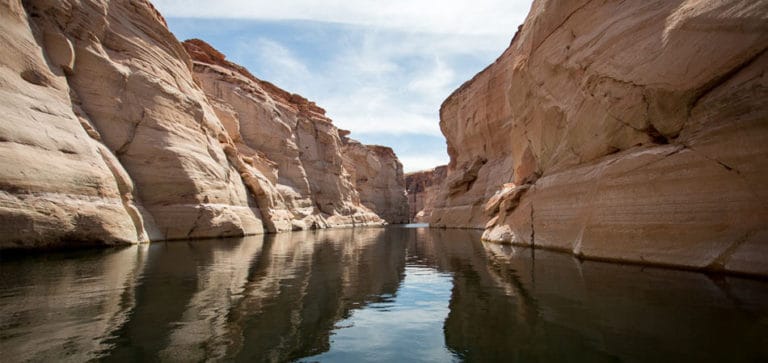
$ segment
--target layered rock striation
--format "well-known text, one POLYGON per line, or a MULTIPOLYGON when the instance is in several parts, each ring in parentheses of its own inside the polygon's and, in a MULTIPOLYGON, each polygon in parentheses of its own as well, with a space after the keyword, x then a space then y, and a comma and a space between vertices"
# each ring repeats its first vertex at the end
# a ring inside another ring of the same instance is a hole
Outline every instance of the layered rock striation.
POLYGON ((300 229, 385 223, 380 217, 359 202, 359 195, 343 164, 342 145, 337 129, 315 104, 258 79, 212 50, 207 61, 194 52, 194 61, 168 29, 164 20, 147 0, 28 1, 2 0, 0 4, 0 46, 7 50, 0 55, 0 115, 0 248, 68 247, 73 245, 118 244, 155 240, 231 236, 300 229))
POLYGON ((408 197, 409 213, 409 221, 416 223, 429 223, 437 196, 445 179, 447 172, 447 166, 443 165, 432 169, 410 173, 405 176, 406 189, 408 197))
POLYGON ((768 142, 768 53, 768 2, 719 1, 610 2, 537 0, 509 47, 498 60, 454 92, 441 107, 441 129, 447 138, 450 161, 446 181, 438 196, 430 222, 438 227, 485 228, 484 239, 566 250, 586 258, 655 264, 768 275, 768 142))
MULTIPOLYGON (((259 205, 270 213, 269 219, 277 231, 306 228, 381 223, 381 218, 361 203, 355 184, 344 164, 343 150, 344 146, 338 131, 321 107, 297 94, 292 94, 254 76, 244 68, 228 61, 220 52, 201 40, 195 39, 182 43, 193 59, 194 75, 205 91, 215 111, 231 138, 237 158, 244 160, 248 175, 256 175, 254 182, 268 197, 259 205)), ((402 175, 391 175, 392 183, 402 182, 402 175)))
POLYGON ((386 221, 393 224, 409 223, 409 205, 406 193, 405 181, 402 165, 391 148, 378 145, 365 145, 349 138, 349 131, 340 130, 341 138, 343 145, 342 152, 345 169, 350 173, 350 177, 358 191, 360 203, 369 208, 386 221))

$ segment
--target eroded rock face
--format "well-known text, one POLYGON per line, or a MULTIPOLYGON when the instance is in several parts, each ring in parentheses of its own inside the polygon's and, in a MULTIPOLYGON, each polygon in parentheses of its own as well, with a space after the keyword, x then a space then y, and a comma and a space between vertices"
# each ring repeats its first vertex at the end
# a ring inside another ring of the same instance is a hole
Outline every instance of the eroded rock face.
POLYGON ((360 198, 353 181, 345 168, 342 153, 343 144, 339 135, 339 131, 325 115, 325 111, 314 103, 296 94, 292 94, 255 77, 242 67, 230 62, 219 52, 203 41, 195 39, 184 42, 185 47, 194 60, 194 72, 233 141, 237 151, 248 163, 252 173, 257 170, 267 178, 261 183, 270 200, 270 209, 276 231, 334 226, 345 226, 383 223, 382 219, 360 202, 360 198))
POLYGON ((448 150, 451 157, 446 185, 439 196, 430 222, 436 226, 486 228, 484 239, 550 247, 590 258, 660 264, 768 275, 768 142, 768 78, 765 71, 768 67, 768 2, 721 1, 717 2, 681 1, 617 3, 538 0, 509 47, 497 61, 453 93, 441 107, 441 127, 448 140, 448 150))
POLYGON ((360 204, 360 198, 343 164, 341 139, 322 109, 298 95, 292 94, 257 79, 213 50, 195 54, 195 63, 167 28, 161 15, 145 0, 27 1, 1 0, 0 44, 7 50, 0 55, 0 91, 2 95, 0 129, 0 248, 67 247, 78 244, 113 244, 170 239, 231 236, 300 229, 385 223, 377 214, 360 204))
POLYGON ((0 85, 0 189, 0 248, 10 248, 22 246, 51 247, 66 242, 72 244, 117 244, 146 239, 140 224, 135 225, 132 218, 141 218, 132 201, 132 185, 119 170, 112 170, 115 163, 112 153, 89 135, 70 98, 70 90, 64 71, 71 71, 74 53, 71 41, 57 33, 39 31, 33 34, 25 10, 19 1, 1 1, 0 9, 0 85), (45 43, 54 53, 46 58, 45 43))
POLYGON ((409 219, 408 212, 408 201, 405 191, 405 181, 402 165, 391 148, 377 145, 364 145, 347 137, 350 131, 340 130, 343 146, 344 167, 350 174, 351 179, 358 191, 361 204, 369 208, 390 224, 399 224, 408 223, 409 219))
POLYGON ((429 223, 436 198, 439 193, 444 182, 447 172, 447 166, 443 165, 433 169, 406 174, 406 189, 408 197, 409 209, 409 218, 411 222, 418 223, 429 223))
MULTIPOLYGON (((105 161, 114 174, 125 200, 135 205, 140 218, 133 218, 134 224, 143 227, 149 240, 242 235, 262 232, 260 213, 250 197, 238 173, 228 161, 219 139, 226 139, 225 131, 208 103, 204 93, 193 81, 186 53, 148 2, 123 0, 110 2, 90 1, 25 1, 26 14, 33 20, 32 29, 53 72, 63 75, 74 113, 94 143, 102 144, 105 161)), ((55 128, 55 119, 41 129, 55 128)))

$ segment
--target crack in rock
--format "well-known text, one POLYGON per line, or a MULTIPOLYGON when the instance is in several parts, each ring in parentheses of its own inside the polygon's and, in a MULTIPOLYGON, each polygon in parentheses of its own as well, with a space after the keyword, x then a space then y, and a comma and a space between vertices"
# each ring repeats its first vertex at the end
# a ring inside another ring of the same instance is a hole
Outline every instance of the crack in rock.
POLYGON ((754 231, 749 231, 739 238, 733 242, 715 258, 714 257, 713 261, 705 268, 713 270, 724 270, 726 265, 728 261, 737 250, 741 246, 754 234, 754 231))

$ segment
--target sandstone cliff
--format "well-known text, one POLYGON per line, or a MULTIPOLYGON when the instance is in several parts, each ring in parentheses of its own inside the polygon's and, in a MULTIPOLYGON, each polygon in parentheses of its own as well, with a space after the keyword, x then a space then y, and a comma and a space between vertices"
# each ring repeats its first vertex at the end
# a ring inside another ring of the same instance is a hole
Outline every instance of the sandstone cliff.
POLYGON ((389 223, 396 224, 408 223, 408 201, 405 191, 405 182, 402 165, 391 148, 377 145, 364 145, 347 137, 350 131, 340 130, 343 146, 342 151, 345 169, 349 171, 352 180, 359 194, 360 202, 389 223))
POLYGON ((418 223, 427 223, 430 221, 435 201, 446 176, 447 170, 447 166, 443 165, 433 169, 406 174, 406 189, 408 197, 409 209, 409 218, 411 222, 418 223))
MULTIPOLYGON (((189 57, 148 1, 28 1, 24 3, 31 25, 50 72, 61 76, 72 103, 72 111, 90 137, 89 143, 98 145, 126 204, 135 204, 140 212, 132 221, 138 231, 146 230, 146 239, 170 239, 251 234, 263 232, 260 211, 246 189, 237 170, 230 163, 223 147, 227 137, 224 129, 208 103, 205 95, 192 79, 189 57)), ((55 127, 56 118, 41 127, 40 133, 55 127)), ((98 233, 90 238, 102 238, 98 233)))
POLYGON ((768 53, 768 1, 716 1, 606 2, 537 0, 512 42, 497 61, 454 92, 441 107, 441 129, 447 138, 450 161, 447 178, 430 221, 435 226, 485 228, 484 239, 555 248, 589 258, 660 264, 768 275, 768 103, 768 53))
POLYGON ((153 240, 241 235, 296 229, 384 223, 374 212, 359 203, 359 196, 343 164, 339 133, 317 105, 255 78, 238 65, 194 62, 166 26, 164 20, 147 0, 77 1, 0 0, 0 46, 7 50, 0 54, 0 114, 0 248, 58 247, 79 244, 114 244, 153 240))
MULTIPOLYGON (((271 219, 277 231, 318 227, 381 223, 381 219, 369 209, 362 205, 353 181, 344 166, 342 151, 343 146, 338 130, 325 115, 325 110, 296 94, 292 94, 255 77, 242 67, 230 62, 219 52, 203 41, 195 39, 184 42, 185 47, 194 60, 194 73, 235 145, 236 153, 245 160, 251 174, 264 175, 266 180, 259 180, 260 187, 269 195, 269 206, 261 208, 272 211, 271 219)), ((392 175, 392 182, 396 182, 397 175, 392 175)))

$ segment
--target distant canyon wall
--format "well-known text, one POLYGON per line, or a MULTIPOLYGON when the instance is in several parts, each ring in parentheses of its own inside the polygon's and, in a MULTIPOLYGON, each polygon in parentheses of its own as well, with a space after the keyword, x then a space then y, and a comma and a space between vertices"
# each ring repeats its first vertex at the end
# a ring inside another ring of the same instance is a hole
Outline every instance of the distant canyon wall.
POLYGON ((350 131, 340 130, 343 147, 342 152, 345 169, 349 172, 359 194, 361 204, 369 208, 389 223, 400 224, 409 222, 409 211, 403 167, 391 148, 378 145, 364 145, 348 137, 350 131))
POLYGON ((768 275, 768 102, 768 1, 710 1, 618 2, 536 0, 509 47, 498 60, 454 92, 442 105, 440 126, 447 139, 450 164, 430 219, 432 226, 485 229, 484 240, 539 246, 566 251, 588 258, 768 275))
POLYGON ((405 176, 406 189, 408 196, 409 216, 409 220, 414 223, 429 223, 435 202, 441 186, 445 179, 447 172, 447 166, 443 165, 432 169, 410 173, 405 176))
MULTIPOLYGON (((270 211, 272 223, 278 231, 296 229, 374 223, 382 222, 380 217, 360 202, 360 194, 349 171, 345 167, 344 145, 338 130, 320 107, 297 94, 292 94, 255 77, 242 67, 227 61, 222 54, 201 40, 189 40, 183 43, 192 58, 195 79, 200 83, 234 145, 232 152, 242 159, 248 174, 255 178, 245 183, 252 184, 257 196, 263 189, 268 197, 261 209, 270 211)), ((397 175, 391 175, 393 185, 397 184, 397 175)))
MULTIPOLYGON (((168 29, 162 16, 145 0, 32 1, 0 0, 0 44, 5 50, 0 57, 0 115, 0 249, 134 243, 140 241, 229 236, 325 227, 382 224, 386 221, 361 202, 359 192, 344 165, 343 145, 337 129, 314 103, 255 78, 243 68, 225 61, 223 54, 205 49, 191 57, 168 29)), ((403 185, 402 179, 386 182, 391 186, 403 185)), ((392 173, 385 177, 402 178, 402 174, 392 173)))

